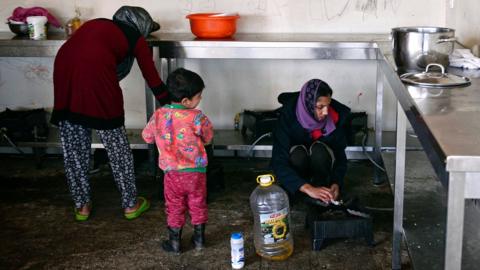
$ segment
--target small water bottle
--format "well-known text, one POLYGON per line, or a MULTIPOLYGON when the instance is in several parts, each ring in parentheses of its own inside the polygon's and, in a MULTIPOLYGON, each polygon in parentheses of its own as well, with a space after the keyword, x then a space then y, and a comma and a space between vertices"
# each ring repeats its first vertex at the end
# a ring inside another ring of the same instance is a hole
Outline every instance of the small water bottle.
POLYGON ((235 269, 241 269, 243 268, 245 263, 244 252, 244 243, 243 236, 241 232, 236 232, 231 234, 231 240, 230 238, 231 248, 231 260, 232 268, 235 269))

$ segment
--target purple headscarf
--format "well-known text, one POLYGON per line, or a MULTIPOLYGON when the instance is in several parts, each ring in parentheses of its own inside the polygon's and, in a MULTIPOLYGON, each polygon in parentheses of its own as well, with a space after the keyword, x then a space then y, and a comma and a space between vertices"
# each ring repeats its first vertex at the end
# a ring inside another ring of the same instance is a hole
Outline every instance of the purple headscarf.
POLYGON ((316 102, 319 96, 318 94, 320 87, 330 87, 326 83, 321 80, 317 79, 311 79, 303 85, 297 102, 296 111, 296 115, 298 120, 302 127, 306 129, 310 132, 314 130, 321 130, 323 136, 327 135, 334 131, 336 127, 334 122, 330 115, 327 115, 324 119, 319 121, 315 117, 315 110, 316 102))

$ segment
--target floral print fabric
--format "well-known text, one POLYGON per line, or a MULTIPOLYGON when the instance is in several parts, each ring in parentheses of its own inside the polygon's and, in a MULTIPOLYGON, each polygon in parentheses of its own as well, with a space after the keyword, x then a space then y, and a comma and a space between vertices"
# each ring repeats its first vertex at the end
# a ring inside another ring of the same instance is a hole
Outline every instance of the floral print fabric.
MULTIPOLYGON (((80 208, 91 201, 90 195, 89 172, 92 129, 66 121, 59 122, 60 137, 62 144, 64 159, 65 172, 69 189, 76 208, 80 208)), ((108 130, 96 130, 97 134, 100 138, 107 152, 115 183, 121 195, 121 204, 122 208, 126 208, 135 206, 137 199, 137 193, 135 181, 133 156, 131 151, 125 129, 123 126, 119 128, 108 130)))
POLYGON ((207 156, 204 145, 210 143, 213 137, 213 127, 210 121, 200 110, 194 109, 187 109, 174 107, 170 105, 166 105, 156 111, 142 132, 143 139, 148 143, 156 143, 159 153, 159 167, 166 172, 173 170, 180 170, 194 168, 205 168, 208 163, 207 156))

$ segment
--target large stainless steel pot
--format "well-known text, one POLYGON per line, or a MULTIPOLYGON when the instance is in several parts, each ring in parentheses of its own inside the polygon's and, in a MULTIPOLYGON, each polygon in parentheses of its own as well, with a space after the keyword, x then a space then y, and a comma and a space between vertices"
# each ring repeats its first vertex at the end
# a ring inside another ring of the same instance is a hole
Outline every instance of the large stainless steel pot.
POLYGON ((447 67, 449 63, 448 56, 453 50, 455 38, 455 30, 450 28, 432 27, 400 27, 392 29, 392 41, 393 53, 396 65, 401 70, 424 70, 427 65, 433 63, 437 63, 447 67))

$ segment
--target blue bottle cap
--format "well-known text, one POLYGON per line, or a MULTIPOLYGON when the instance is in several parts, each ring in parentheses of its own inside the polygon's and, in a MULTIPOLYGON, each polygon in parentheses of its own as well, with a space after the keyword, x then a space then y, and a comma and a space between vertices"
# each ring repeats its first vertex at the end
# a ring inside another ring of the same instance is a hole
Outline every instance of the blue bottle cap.
POLYGON ((242 233, 240 232, 235 232, 231 234, 231 239, 242 239, 243 237, 242 233))

